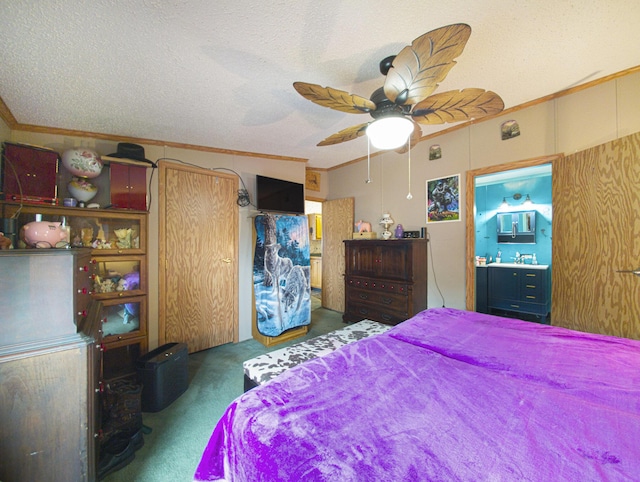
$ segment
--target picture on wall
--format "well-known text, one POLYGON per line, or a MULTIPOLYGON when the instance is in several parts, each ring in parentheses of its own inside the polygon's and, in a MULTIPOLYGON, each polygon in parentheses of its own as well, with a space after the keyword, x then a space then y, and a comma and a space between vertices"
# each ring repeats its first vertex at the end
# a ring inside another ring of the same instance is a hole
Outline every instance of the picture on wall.
POLYGON ((316 191, 320 191, 321 176, 319 172, 316 171, 306 170, 305 179, 305 188, 309 190, 316 191))
POLYGON ((459 186, 460 174, 447 177, 429 180, 426 181, 427 186, 427 223, 454 221, 460 221, 460 191, 459 186))

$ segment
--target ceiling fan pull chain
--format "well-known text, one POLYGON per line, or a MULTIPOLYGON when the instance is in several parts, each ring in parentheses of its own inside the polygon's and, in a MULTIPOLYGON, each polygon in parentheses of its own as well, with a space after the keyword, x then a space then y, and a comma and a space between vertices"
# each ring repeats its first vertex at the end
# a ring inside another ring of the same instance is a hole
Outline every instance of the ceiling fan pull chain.
POLYGON ((371 183, 370 172, 370 141, 367 135, 367 143, 368 147, 367 158, 367 178, 365 182, 368 184, 369 183, 371 183))
POLYGON ((407 140, 408 146, 408 190, 407 199, 410 200, 412 199, 411 188, 411 136, 409 136, 407 140))

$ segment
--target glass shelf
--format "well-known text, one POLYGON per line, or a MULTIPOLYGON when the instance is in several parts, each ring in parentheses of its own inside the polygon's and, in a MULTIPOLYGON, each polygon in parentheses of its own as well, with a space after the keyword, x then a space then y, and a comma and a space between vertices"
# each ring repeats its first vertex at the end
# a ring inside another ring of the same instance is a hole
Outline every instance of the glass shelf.
POLYGON ((146 324, 142 320, 146 320, 146 298, 141 296, 119 300, 102 300, 102 312, 100 318, 102 322, 103 341, 106 343, 123 340, 130 337, 134 337, 146 334, 146 324))
MULTIPOLYGON (((57 247, 91 247, 94 255, 127 253, 132 254, 144 254, 146 249, 146 217, 139 214, 110 210, 103 210, 84 208, 65 208, 41 205, 21 205, 4 202, 3 207, 3 218, 17 217, 17 228, 19 232, 25 224, 36 220, 36 216, 40 215, 42 221, 58 222, 69 227, 70 232, 68 241, 64 246, 61 244, 57 247)), ((28 247, 20 234, 17 248, 24 248, 28 247)))
POLYGON ((91 261, 93 266, 92 281, 92 294, 95 299, 100 299, 119 298, 131 296, 142 295, 146 293, 146 286, 144 286, 146 279, 146 265, 144 256, 129 256, 123 255, 118 257, 110 256, 94 256, 91 261))

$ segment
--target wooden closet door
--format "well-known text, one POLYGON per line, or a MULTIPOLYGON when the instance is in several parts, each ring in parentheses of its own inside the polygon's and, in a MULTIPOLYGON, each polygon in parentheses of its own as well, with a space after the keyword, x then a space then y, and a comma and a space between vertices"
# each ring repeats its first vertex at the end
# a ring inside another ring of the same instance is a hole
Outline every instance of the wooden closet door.
POLYGON ((237 291, 238 281, 237 252, 238 212, 237 197, 238 181, 236 176, 194 167, 188 167, 162 161, 160 165, 159 194, 159 344, 175 342, 187 343, 188 351, 192 353, 230 342, 238 342, 238 298, 237 291))
POLYGON ((640 160, 640 134, 635 134, 561 158, 553 164, 553 245, 552 268, 552 324, 583 331, 640 339, 640 278, 632 273, 620 273, 640 268, 640 160))
POLYGON ((343 198, 335 200, 323 202, 322 207, 323 238, 322 259, 322 307, 343 313, 345 309, 345 289, 344 284, 345 262, 345 248, 343 240, 352 238, 354 227, 354 198, 343 198))

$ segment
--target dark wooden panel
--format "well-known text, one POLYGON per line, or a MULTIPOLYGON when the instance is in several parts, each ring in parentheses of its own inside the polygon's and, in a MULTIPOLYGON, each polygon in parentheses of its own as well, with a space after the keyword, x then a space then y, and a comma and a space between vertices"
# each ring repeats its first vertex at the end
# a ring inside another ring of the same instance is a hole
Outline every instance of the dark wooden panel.
POLYGON ((89 467, 88 460, 94 457, 87 452, 94 449, 89 447, 88 419, 87 352, 89 339, 78 339, 78 341, 55 345, 34 351, 11 355, 0 355, 0 426, 0 481, 30 481, 43 480, 64 482, 88 480, 94 469, 89 467))
POLYGON ((61 250, 51 249, 14 249, 0 251, 0 272, 4 273, 0 278, 0 296, 3 301, 3 313, 0 332, 0 347, 27 342, 35 342, 51 338, 75 334, 82 315, 90 300, 89 289, 90 277, 89 267, 90 261, 90 249, 61 250), (75 267, 83 267, 82 272, 75 267))

